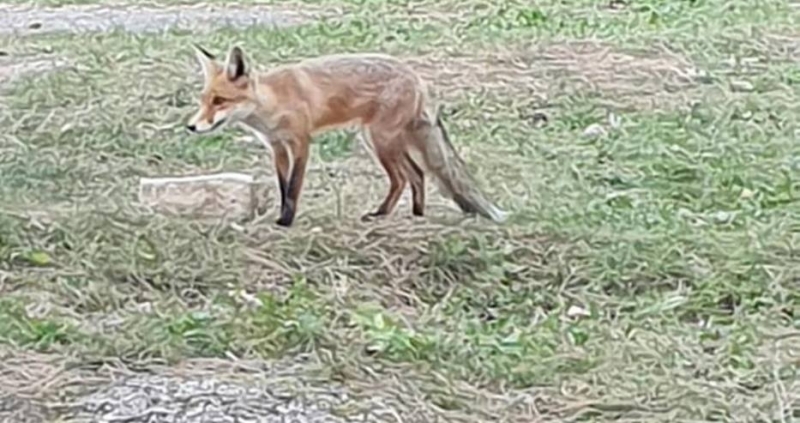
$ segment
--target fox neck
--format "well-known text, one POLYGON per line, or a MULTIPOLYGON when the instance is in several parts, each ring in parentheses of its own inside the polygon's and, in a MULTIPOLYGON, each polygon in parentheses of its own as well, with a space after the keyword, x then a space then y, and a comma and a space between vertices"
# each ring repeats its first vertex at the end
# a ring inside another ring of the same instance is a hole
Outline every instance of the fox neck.
MULTIPOLYGON (((270 110, 270 105, 274 104, 273 94, 269 88, 257 83, 253 88, 255 92, 256 102, 257 106, 245 117, 240 120, 241 124, 252 131, 268 136, 274 134, 276 127, 270 118, 274 110, 270 110)), ((254 79, 258 82, 258 76, 254 79)))
POLYGON ((272 148, 272 144, 276 142, 281 142, 281 138, 279 132, 275 126, 271 124, 268 113, 260 107, 246 117, 238 122, 239 126, 249 131, 263 144, 268 148, 272 148))
POLYGON ((265 119, 266 113, 262 108, 258 108, 240 121, 241 125, 252 131, 259 133, 264 136, 268 136, 274 132, 275 128, 270 124, 269 119, 265 119))

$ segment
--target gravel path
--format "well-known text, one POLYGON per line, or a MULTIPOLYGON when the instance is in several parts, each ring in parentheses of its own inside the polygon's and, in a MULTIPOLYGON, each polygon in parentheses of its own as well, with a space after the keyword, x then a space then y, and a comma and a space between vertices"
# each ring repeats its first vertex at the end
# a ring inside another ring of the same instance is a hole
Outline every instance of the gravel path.
POLYGON ((91 5, 85 6, 68 6, 52 8, 0 5, 0 34, 9 34, 24 35, 59 32, 99 32, 120 29, 131 32, 157 32, 170 29, 189 29, 195 31, 203 31, 222 26, 231 25, 239 27, 254 25, 280 27, 299 24, 310 18, 312 14, 263 6, 238 7, 201 4, 192 6, 148 7, 126 5, 114 6, 91 5))
MULTIPOLYGON (((300 24, 320 16, 309 11, 295 11, 265 6, 229 6, 205 4, 161 7, 126 5, 78 5, 58 7, 40 7, 0 4, 0 36, 27 36, 39 34, 105 32, 119 29, 130 32, 151 33, 175 29, 198 31, 206 31, 223 26, 243 27, 256 25, 276 28, 300 24)), ((65 61, 57 57, 27 57, 9 56, 8 52, 0 51, 0 88, 22 74, 39 73, 65 65, 65 61)))
POLYGON ((4 351, 0 349, 0 423, 40 423, 52 421, 71 423, 268 423, 288 422, 305 423, 396 422, 398 416, 411 423, 432 421, 437 418, 416 395, 402 395, 409 388, 383 387, 369 383, 359 389, 332 381, 319 373, 320 367, 304 356, 275 361, 235 361, 206 359, 186 360, 172 366, 141 362, 130 367, 118 363, 108 362, 102 364, 54 355, 15 351, 4 351))
MULTIPOLYGON (((302 396, 285 389, 284 383, 240 383, 221 380, 209 375, 202 378, 143 376, 122 380, 83 399, 73 406, 74 413, 71 417, 61 416, 67 421, 86 423, 93 422, 162 423, 225 423, 230 422, 275 423, 288 421, 307 423, 346 423, 354 420, 334 415, 331 408, 344 405, 348 400, 347 394, 331 388, 302 396)), ((359 421, 378 421, 374 417, 359 421)))

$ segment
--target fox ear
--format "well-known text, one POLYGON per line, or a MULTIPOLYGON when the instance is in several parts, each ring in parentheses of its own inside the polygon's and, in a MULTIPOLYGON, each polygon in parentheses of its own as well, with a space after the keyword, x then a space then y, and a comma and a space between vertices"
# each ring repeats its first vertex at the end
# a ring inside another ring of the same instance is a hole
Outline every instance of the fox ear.
POLYGON ((242 50, 238 45, 231 48, 228 54, 225 65, 226 72, 229 80, 234 81, 243 76, 248 75, 248 70, 244 58, 244 54, 242 50))
POLYGON ((204 76, 207 78, 211 75, 216 68, 216 64, 215 63, 216 57, 198 44, 193 43, 192 45, 196 55, 197 60, 201 65, 204 76))

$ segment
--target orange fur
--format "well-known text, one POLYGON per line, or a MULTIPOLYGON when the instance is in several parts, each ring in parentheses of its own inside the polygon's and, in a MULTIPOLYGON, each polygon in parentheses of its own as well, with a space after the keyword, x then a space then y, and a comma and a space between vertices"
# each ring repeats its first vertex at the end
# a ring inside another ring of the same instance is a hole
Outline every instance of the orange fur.
POLYGON ((379 54, 349 54, 324 56, 274 68, 264 73, 257 73, 246 64, 242 48, 232 47, 223 63, 202 48, 195 45, 196 54, 204 72, 204 87, 200 96, 200 108, 187 124, 189 130, 196 133, 210 133, 231 124, 237 124, 250 130, 266 145, 272 149, 281 196, 281 212, 277 224, 290 227, 294 220, 308 160, 309 145, 313 136, 326 131, 354 126, 362 128, 377 159, 387 173, 390 185, 386 198, 375 211, 364 215, 364 219, 387 215, 393 211, 406 185, 411 184, 414 215, 423 216, 425 199, 424 182, 426 173, 432 174, 444 194, 455 201, 464 212, 476 212, 495 221, 503 221, 507 214, 496 207, 478 191, 450 142, 438 112, 433 117, 426 109, 427 103, 426 86, 419 76, 409 67, 391 56, 379 54))

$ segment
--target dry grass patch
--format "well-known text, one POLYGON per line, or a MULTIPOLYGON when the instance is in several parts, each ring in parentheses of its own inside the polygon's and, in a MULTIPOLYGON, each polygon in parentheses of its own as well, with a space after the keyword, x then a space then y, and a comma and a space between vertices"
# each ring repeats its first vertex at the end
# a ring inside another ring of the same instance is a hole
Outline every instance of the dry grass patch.
POLYGON ((519 99, 534 97, 545 98, 577 94, 599 96, 598 102, 617 108, 669 109, 686 104, 690 98, 697 95, 697 89, 700 85, 696 77, 697 69, 689 60, 665 49, 652 49, 648 51, 626 51, 605 43, 586 41, 561 42, 519 47, 499 52, 483 51, 469 55, 454 55, 435 53, 421 57, 413 57, 406 59, 431 82, 439 96, 450 99, 463 95, 477 95, 487 93, 519 99))
MULTIPOLYGON (((269 224, 258 224, 248 228, 247 249, 244 254, 248 267, 246 288, 254 292, 265 291, 277 292, 294 283, 298 277, 320 284, 318 288, 352 304, 365 303, 381 304, 393 312, 402 312, 410 318, 422 308, 444 299, 460 288, 462 283, 494 274, 508 283, 546 284, 552 276, 552 261, 561 262, 575 256, 579 248, 517 228, 499 228, 471 218, 466 219, 451 211, 449 215, 438 215, 434 212, 423 218, 414 218, 404 209, 388 219, 368 224, 325 216, 325 205, 312 208, 300 225, 301 230, 289 235, 269 224)), ((490 289, 490 281, 486 279, 486 290, 490 289)), ((484 283, 477 283, 476 289, 484 283)))
MULTIPOLYGON (((46 421, 79 422, 98 421, 161 422, 174 421, 199 422, 212 416, 226 422, 244 419, 304 418, 308 421, 331 422, 361 421, 378 422, 396 421, 424 422, 438 419, 466 423, 493 421, 513 423, 555 421, 577 421, 590 417, 613 421, 643 421, 662 422, 708 420, 738 422, 771 420, 776 416, 796 416, 800 411, 800 386, 785 366, 796 357, 799 338, 782 333, 756 332, 765 341, 757 361, 743 368, 725 348, 729 343, 723 339, 699 339, 686 332, 660 326, 664 333, 646 332, 608 346, 607 361, 583 374, 576 374, 556 387, 545 383, 519 390, 497 385, 480 386, 446 377, 437 368, 379 362, 369 357, 369 352, 341 354, 298 355, 278 360, 242 359, 183 359, 173 362, 143 358, 127 360, 44 354, 5 348, 0 353, 0 381, 5 390, 0 400, 0 418, 12 421, 46 421), (664 361, 663 352, 669 351, 680 366, 664 361)), ((577 363, 598 345, 591 341, 582 347, 566 348, 554 357, 544 358, 538 367, 569 361, 577 363)), ((598 328, 592 337, 604 337, 610 344, 615 337, 625 337, 623 327, 609 321, 604 329, 598 328)))

